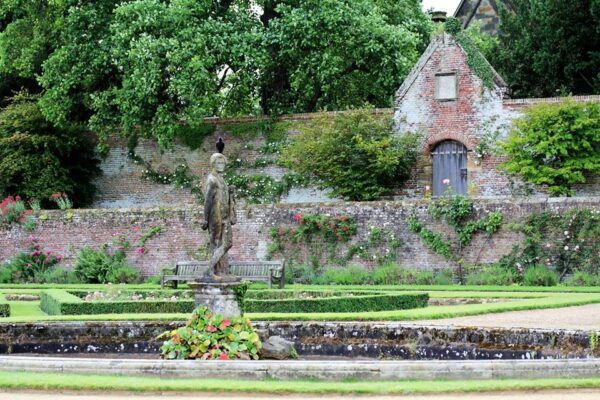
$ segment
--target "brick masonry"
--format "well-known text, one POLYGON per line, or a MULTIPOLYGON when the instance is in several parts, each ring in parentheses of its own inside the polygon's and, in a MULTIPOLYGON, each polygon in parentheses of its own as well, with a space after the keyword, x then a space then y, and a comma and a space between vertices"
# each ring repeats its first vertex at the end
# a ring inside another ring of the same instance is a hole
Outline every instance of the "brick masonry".
MULTIPOLYGON (((193 259, 198 250, 202 251, 206 248, 207 234, 201 230, 202 212, 196 207, 174 209, 112 209, 74 210, 72 219, 67 219, 64 211, 43 211, 37 229, 32 233, 26 231, 22 226, 0 227, 0 260, 5 260, 26 249, 32 235, 38 237, 48 250, 57 252, 65 257, 63 264, 68 267, 72 264, 80 248, 87 246, 98 248, 104 243, 111 243, 117 235, 126 235, 134 246, 142 233, 155 226, 162 227, 162 233, 146 242, 147 253, 138 256, 133 248, 128 253, 128 260, 146 276, 159 273, 161 267, 172 265, 176 261, 193 259)), ((401 241, 397 262, 408 267, 424 269, 451 267, 446 260, 426 248, 418 236, 408 231, 406 220, 414 212, 433 230, 450 235, 450 230, 446 225, 432 221, 428 214, 426 201, 414 200, 401 202, 337 203, 314 203, 249 206, 238 208, 238 223, 234 228, 234 245, 230 252, 231 258, 239 260, 259 260, 265 258, 270 240, 269 233, 273 227, 294 225, 294 213, 340 215, 351 215, 357 220, 358 231, 352 242, 365 241, 372 226, 390 229, 401 241)), ((600 197, 581 197, 568 199, 490 200, 477 200, 475 209, 480 216, 495 210, 502 211, 506 222, 522 221, 525 216, 531 213, 552 210, 560 211, 575 208, 600 208, 600 197)), ((484 235, 476 235, 470 245, 463 254, 468 263, 488 263, 496 261, 522 240, 521 235, 505 227, 489 239, 484 235)), ((350 262, 371 267, 369 263, 356 258, 350 262)), ((312 247, 304 246, 303 251, 310 252, 312 247)))
MULTIPOLYGON (((513 120, 521 115, 530 106, 541 103, 557 103, 565 100, 560 98, 511 100, 507 98, 507 88, 501 77, 494 74, 495 87, 491 90, 485 87, 480 79, 468 67, 466 54, 450 35, 444 34, 434 39, 398 92, 395 109, 377 109, 374 113, 395 118, 397 134, 409 131, 419 131, 425 135, 421 157, 410 181, 395 192, 395 199, 423 198, 427 187, 432 185, 433 171, 431 152, 435 145, 446 139, 456 140, 467 147, 469 195, 476 198, 490 198, 518 194, 519 181, 514 184, 498 169, 503 157, 489 156, 479 159, 475 156, 474 150, 486 134, 497 131, 500 138, 505 137, 513 120), (457 98, 448 102, 436 100, 436 73, 451 72, 457 75, 457 98)), ((169 206, 189 206, 195 204, 195 198, 188 189, 177 189, 170 185, 162 185, 142 179, 143 167, 129 159, 125 140, 112 138, 110 154, 102 163, 103 175, 97 180, 98 194, 92 208, 131 208, 169 206)), ((265 156, 260 153, 266 139, 251 132, 232 134, 232 127, 243 123, 256 122, 257 118, 246 117, 231 119, 206 118, 205 123, 216 125, 216 130, 199 149, 193 151, 177 142, 169 149, 160 149, 156 142, 141 139, 135 151, 158 171, 173 171, 177 164, 188 163, 192 173, 202 178, 208 173, 208 161, 218 137, 222 135, 227 143, 225 153, 231 159, 240 159, 251 162, 265 156)), ((314 188, 296 188, 279 201, 285 203, 332 201, 325 192, 314 188)), ((290 137, 297 133, 299 124, 323 114, 297 114, 283 117, 279 120, 292 122, 287 133, 290 137)), ((576 187, 576 195, 591 195, 600 192, 600 179, 594 177, 589 184, 576 187)), ((247 173, 264 173, 278 180, 287 171, 274 165, 247 173)), ((581 96, 570 98, 574 101, 600 101, 600 96, 581 96)), ((536 188, 533 195, 545 197, 544 188, 536 188)))

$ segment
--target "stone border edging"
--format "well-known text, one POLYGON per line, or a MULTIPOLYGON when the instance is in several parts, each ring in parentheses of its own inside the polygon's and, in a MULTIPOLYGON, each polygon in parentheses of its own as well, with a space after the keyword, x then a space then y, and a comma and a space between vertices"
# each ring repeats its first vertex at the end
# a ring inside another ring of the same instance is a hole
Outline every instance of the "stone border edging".
POLYGON ((316 379, 328 381, 351 379, 375 381, 398 380, 442 380, 499 379, 584 378, 600 376, 600 359, 575 360, 571 359, 559 360, 429 361, 368 361, 358 360, 346 361, 318 360, 284 361, 178 361, 123 359, 68 358, 44 357, 0 356, 0 371, 17 371, 136 376, 149 376, 215 379, 243 379, 254 380, 270 378, 286 380, 297 380, 316 379))

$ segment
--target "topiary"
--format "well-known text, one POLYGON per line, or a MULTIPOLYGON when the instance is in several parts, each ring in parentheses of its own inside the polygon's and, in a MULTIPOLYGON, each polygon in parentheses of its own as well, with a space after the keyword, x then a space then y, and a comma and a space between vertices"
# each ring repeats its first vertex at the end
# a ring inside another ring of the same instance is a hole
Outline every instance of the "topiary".
POLYGON ((249 320, 242 317, 227 319, 222 315, 212 313, 205 305, 195 308, 190 320, 184 326, 172 331, 165 332, 157 337, 157 339, 166 339, 161 348, 161 356, 165 359, 199 359, 203 360, 212 359, 226 360, 231 359, 242 359, 246 360, 259 358, 258 354, 262 346, 259 336, 253 329, 249 320))

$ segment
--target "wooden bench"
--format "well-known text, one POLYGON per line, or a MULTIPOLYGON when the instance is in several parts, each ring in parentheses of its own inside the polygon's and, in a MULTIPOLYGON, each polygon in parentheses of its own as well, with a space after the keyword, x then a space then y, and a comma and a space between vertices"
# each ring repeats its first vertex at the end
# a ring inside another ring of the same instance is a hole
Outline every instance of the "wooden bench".
MULTIPOLYGON (((277 280, 279 288, 283 288, 285 283, 284 278, 284 261, 252 261, 244 262, 230 261, 230 273, 249 281, 263 281, 268 283, 270 288, 272 288, 273 282, 277 280)), ((203 275, 208 271, 209 265, 208 261, 187 261, 185 262, 177 262, 175 269, 173 274, 163 274, 161 277, 161 288, 163 288, 167 282, 172 282, 173 288, 177 288, 178 282, 183 282, 192 281, 203 275)))

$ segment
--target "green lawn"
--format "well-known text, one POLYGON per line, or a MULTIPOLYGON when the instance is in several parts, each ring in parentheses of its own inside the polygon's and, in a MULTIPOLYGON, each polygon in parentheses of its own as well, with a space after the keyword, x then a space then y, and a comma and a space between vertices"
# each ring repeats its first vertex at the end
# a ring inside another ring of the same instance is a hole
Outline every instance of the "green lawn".
MULTIPOLYGON (((516 300, 494 303, 427 307, 418 309, 352 313, 248 313, 247 316, 252 320, 296 320, 351 321, 367 320, 382 321, 411 321, 454 317, 537 309, 556 308, 596 303, 600 303, 600 288, 550 288, 474 286, 469 287, 453 285, 449 286, 335 286, 289 285, 286 290, 371 290, 414 292, 427 291, 432 298, 503 298, 516 300)), ((47 316, 39 308, 39 302, 10 302, 12 317, 0 318, 0 322, 70 321, 155 320, 186 320, 189 314, 115 314, 47 316)), ((35 294, 40 292, 43 287, 25 288, 8 287, 0 285, 0 294, 17 293, 35 294)), ((50 287, 60 287, 68 289, 80 289, 95 290, 104 289, 106 285, 53 285, 50 287)), ((155 285, 127 285, 126 289, 143 290, 155 290, 159 288, 155 285)))
POLYGON ((456 381, 410 381, 364 382, 351 381, 337 382, 311 381, 244 380, 186 379, 145 377, 83 375, 52 373, 4 372, 0 373, 0 388, 15 390, 33 389, 40 390, 126 391, 135 392, 245 392, 283 394, 289 393, 308 394, 424 394, 458 392, 490 392, 524 390, 581 389, 600 388, 600 378, 575 379, 571 378, 530 380, 526 379, 456 381))

